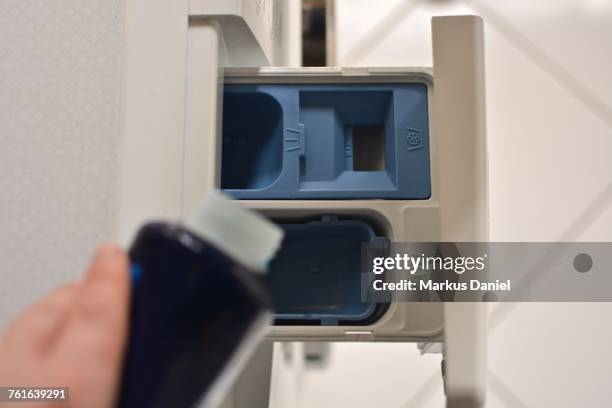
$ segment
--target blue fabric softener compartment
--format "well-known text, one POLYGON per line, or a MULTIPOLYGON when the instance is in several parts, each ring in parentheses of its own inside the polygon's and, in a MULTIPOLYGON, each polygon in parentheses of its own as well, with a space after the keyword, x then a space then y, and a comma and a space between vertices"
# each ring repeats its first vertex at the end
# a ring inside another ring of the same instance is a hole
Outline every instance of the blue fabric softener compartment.
POLYGON ((227 194, 239 199, 428 199, 431 193, 427 86, 421 83, 385 84, 229 84, 224 87, 221 186, 227 194))
POLYGON ((368 324, 376 320, 385 311, 386 305, 361 301, 361 245, 367 243, 383 250, 388 246, 388 238, 378 237, 369 223, 361 220, 345 220, 333 215, 323 215, 320 219, 299 223, 286 223, 280 224, 285 236, 280 249, 270 266, 268 277, 275 308, 275 325, 339 325, 346 324, 357 325, 368 324))

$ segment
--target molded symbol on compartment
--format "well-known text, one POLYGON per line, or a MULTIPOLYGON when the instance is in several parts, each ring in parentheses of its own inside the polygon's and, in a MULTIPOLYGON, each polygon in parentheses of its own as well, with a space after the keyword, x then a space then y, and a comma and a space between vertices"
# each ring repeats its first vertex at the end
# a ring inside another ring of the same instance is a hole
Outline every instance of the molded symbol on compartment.
POLYGON ((301 138, 302 140, 302 133, 299 129, 285 128, 285 135, 284 139, 285 143, 285 152, 289 152, 301 149, 302 145, 301 138))
POLYGON ((352 157, 353 155, 353 146, 351 141, 346 141, 344 147, 344 156, 347 157, 352 157))
POLYGON ((406 127, 405 130, 406 132, 404 136, 404 139, 406 143, 406 150, 408 151, 420 149, 423 147, 423 143, 422 132, 420 129, 410 128, 412 127, 406 127))

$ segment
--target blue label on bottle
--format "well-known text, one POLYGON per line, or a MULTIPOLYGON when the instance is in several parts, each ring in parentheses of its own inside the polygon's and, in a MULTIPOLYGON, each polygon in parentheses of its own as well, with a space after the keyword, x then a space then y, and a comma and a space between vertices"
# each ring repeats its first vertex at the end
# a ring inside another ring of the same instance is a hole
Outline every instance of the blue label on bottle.
POLYGON ((137 263, 132 263, 130 268, 130 272, 132 284, 135 284, 140 278, 142 276, 143 270, 141 265, 137 263))

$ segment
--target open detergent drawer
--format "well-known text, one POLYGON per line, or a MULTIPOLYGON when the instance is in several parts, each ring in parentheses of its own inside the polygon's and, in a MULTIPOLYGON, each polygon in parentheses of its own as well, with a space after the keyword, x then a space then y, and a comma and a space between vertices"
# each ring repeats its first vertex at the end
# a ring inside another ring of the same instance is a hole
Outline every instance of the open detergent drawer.
POLYGON ((220 151, 220 187, 225 192, 279 224, 285 231, 286 237, 268 275, 275 308, 275 321, 268 336, 275 339, 298 340, 305 338, 333 340, 366 339, 396 339, 398 330, 415 336, 439 334, 441 317, 438 305, 361 301, 362 292, 361 247, 363 243, 386 246, 391 238, 402 241, 405 225, 419 232, 422 225, 437 225, 437 205, 430 167, 435 159, 430 148, 430 130, 431 78, 428 72, 368 72, 346 75, 339 70, 321 72, 303 71, 296 72, 262 68, 257 70, 238 70, 226 73, 223 97, 223 121, 220 151))

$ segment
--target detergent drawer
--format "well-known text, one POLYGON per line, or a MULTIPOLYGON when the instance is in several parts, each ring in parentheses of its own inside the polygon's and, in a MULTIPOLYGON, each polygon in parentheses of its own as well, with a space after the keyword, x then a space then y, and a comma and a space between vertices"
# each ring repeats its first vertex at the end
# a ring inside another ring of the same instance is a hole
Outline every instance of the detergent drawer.
POLYGON ((428 104, 427 86, 423 83, 349 83, 345 84, 226 84, 224 88, 221 169, 221 188, 236 199, 410 199, 428 199, 431 195, 428 104))

